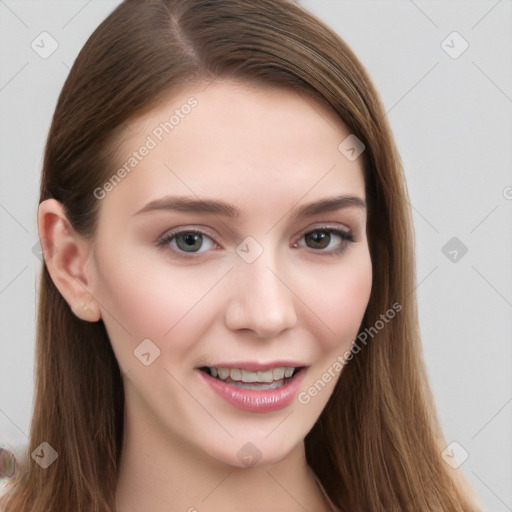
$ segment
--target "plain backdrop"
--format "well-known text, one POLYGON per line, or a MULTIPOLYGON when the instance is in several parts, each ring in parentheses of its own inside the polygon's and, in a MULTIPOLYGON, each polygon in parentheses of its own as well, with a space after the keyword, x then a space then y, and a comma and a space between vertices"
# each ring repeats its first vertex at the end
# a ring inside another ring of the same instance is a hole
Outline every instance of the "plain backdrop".
MULTIPOLYGON (((444 431, 462 465, 463 470, 489 510, 499 512, 512 511, 512 376, 511 365, 512 145, 512 6, 511 1, 305 0, 301 3, 330 25, 350 45, 370 73, 382 97, 404 163, 416 231, 417 288, 424 352, 444 431)), ((33 384, 36 281, 41 264, 37 251, 36 213, 43 148, 58 95, 73 61, 90 34, 120 0, 0 0, 0 444, 23 445, 27 441, 33 397, 33 384), (51 44, 58 45, 50 56, 42 55, 41 38, 46 38, 45 51, 52 50, 51 44)))

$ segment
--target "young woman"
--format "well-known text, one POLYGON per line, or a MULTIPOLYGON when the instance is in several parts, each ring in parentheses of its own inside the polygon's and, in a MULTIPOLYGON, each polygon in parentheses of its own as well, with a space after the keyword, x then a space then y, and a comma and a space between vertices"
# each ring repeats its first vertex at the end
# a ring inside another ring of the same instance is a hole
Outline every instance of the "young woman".
POLYGON ((319 20, 294 3, 283 0, 126 0, 99 26, 78 55, 60 96, 48 138, 42 176, 38 224, 45 258, 40 285, 35 402, 28 453, 30 465, 0 501, 3 512, 119 512, 220 511, 473 512, 479 510, 465 480, 441 459, 446 443, 439 426, 422 358, 414 286, 414 234, 401 162, 380 99, 366 71, 348 46, 319 20))

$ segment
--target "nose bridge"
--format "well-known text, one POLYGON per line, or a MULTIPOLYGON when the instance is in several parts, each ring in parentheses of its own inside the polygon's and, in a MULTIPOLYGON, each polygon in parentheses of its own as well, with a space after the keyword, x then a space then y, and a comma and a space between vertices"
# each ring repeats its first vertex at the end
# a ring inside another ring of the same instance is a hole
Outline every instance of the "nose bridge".
POLYGON ((286 273, 280 270, 285 262, 279 260, 277 251, 268 238, 265 248, 249 236, 237 249, 239 259, 232 274, 233 284, 233 290, 226 314, 226 322, 231 329, 248 329, 252 330, 261 337, 277 336, 281 331, 292 327, 297 319, 295 310, 294 295, 286 285, 286 273))

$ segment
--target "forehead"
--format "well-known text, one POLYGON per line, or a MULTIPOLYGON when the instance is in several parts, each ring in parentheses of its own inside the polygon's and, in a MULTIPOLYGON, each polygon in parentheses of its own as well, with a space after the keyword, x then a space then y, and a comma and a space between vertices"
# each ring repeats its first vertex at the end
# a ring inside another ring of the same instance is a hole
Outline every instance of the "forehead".
POLYGON ((123 179, 117 181, 103 204, 126 213, 143 207, 145 203, 167 194, 223 197, 233 203, 262 209, 265 205, 296 202, 306 195, 309 200, 329 192, 365 195, 362 158, 350 162, 339 150, 340 144, 351 132, 326 103, 303 93, 282 87, 265 87, 218 79, 212 83, 185 88, 172 94, 157 107, 129 123, 120 141, 113 170, 124 168, 123 179))

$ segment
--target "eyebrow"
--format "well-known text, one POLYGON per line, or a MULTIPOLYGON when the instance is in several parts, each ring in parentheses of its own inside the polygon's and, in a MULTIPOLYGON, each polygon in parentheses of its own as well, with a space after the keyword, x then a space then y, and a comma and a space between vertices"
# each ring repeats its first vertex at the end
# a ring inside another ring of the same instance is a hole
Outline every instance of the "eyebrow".
MULTIPOLYGON (((232 218, 239 218, 242 212, 235 206, 229 203, 223 201, 212 199, 195 199, 187 197, 175 196, 167 196, 152 201, 134 214, 137 215, 160 210, 169 211, 174 211, 190 213, 206 213, 220 215, 232 218)), ((312 202, 304 205, 299 208, 296 214, 297 217, 305 217, 327 212, 335 211, 341 209, 354 207, 362 209, 367 209, 366 201, 359 197, 347 195, 340 195, 322 199, 318 201, 312 202)))

